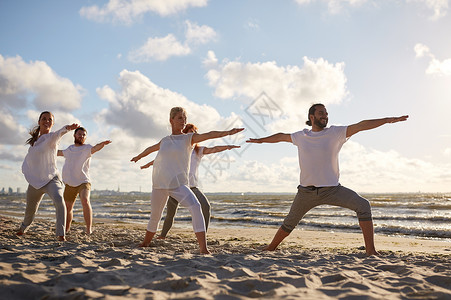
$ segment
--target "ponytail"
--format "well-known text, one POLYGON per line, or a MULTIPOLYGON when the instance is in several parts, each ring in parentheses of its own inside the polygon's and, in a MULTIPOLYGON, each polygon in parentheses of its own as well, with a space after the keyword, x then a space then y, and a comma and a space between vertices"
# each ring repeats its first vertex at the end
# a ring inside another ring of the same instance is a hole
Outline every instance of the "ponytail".
POLYGON ((26 142, 26 144, 28 144, 32 146, 34 146, 34 144, 37 140, 39 136, 40 128, 39 124, 38 126, 36 126, 32 129, 29 132, 29 133, 31 136, 26 142))

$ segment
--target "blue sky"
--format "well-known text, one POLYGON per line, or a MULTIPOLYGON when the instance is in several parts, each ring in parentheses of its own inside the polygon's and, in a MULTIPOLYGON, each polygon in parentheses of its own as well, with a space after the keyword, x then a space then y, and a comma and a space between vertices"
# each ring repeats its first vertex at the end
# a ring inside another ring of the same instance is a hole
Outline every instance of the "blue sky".
MULTIPOLYGON (((326 103, 329 113, 329 124, 346 125, 367 119, 410 114, 408 122, 391 124, 353 136, 343 147, 340 158, 341 183, 359 192, 449 192, 451 184, 451 134, 448 115, 451 108, 451 20, 448 0, 371 1, 367 0, 228 1, 182 0, 164 1, 0 1, 0 99, 2 115, 0 137, 0 187, 26 188, 27 184, 21 172, 21 164, 28 148, 24 143, 29 129, 35 125, 40 111, 49 110, 55 114, 55 129, 76 121, 89 129, 88 141, 91 145, 109 138, 114 142, 92 157, 91 172, 94 189, 151 190, 151 169, 140 170, 139 166, 155 158, 154 154, 133 165, 131 158, 169 133, 168 112, 172 106, 184 106, 188 112, 188 121, 196 124, 202 132, 228 129, 232 126, 245 126, 247 131, 233 139, 221 139, 205 142, 205 146, 232 143, 242 145, 241 149, 205 156, 200 169, 201 186, 205 192, 295 192, 300 177, 296 147, 288 143, 255 145, 244 144, 245 139, 280 132, 290 133, 303 129, 309 105, 318 102, 326 103)), ((67 134, 59 145, 62 150, 73 142, 72 134, 67 134)))

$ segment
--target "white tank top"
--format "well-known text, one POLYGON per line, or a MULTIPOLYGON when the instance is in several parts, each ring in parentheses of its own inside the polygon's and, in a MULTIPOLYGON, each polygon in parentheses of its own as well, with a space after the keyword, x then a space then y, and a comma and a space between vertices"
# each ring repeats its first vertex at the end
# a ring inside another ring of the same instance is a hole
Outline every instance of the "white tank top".
POLYGON ((152 179, 153 189, 175 189, 182 185, 188 185, 188 176, 191 153, 193 149, 191 142, 193 133, 188 134, 172 135, 163 138, 160 143, 160 148, 154 162, 153 168, 152 179))

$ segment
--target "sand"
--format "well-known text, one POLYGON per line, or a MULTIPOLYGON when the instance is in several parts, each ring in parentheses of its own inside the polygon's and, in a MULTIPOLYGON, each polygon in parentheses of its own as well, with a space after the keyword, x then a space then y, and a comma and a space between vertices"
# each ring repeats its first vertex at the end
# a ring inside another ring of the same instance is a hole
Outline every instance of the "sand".
POLYGON ((136 248, 144 234, 146 224, 135 225, 115 223, 95 224, 94 233, 88 236, 83 233, 84 224, 74 223, 67 242, 57 242, 54 236, 54 223, 37 219, 24 237, 18 237, 14 234, 19 224, 18 220, 0 216, 0 299, 246 299, 256 298, 275 299, 451 299, 451 242, 376 235, 376 244, 381 256, 366 257, 362 248, 362 234, 296 230, 284 241, 279 249, 273 252, 263 252, 258 250, 271 239, 277 228, 228 228, 212 227, 207 234, 211 255, 200 255, 194 235, 189 228, 174 228, 166 240, 154 240, 149 248, 136 248))

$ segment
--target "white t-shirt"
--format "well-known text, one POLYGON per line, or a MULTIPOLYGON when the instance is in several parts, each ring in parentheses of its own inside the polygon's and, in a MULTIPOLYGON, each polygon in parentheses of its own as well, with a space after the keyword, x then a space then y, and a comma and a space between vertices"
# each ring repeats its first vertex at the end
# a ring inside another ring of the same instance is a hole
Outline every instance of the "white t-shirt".
POLYGON ((339 152, 343 145, 347 140, 346 135, 347 126, 332 126, 319 132, 314 132, 308 129, 291 134, 292 143, 298 147, 299 164, 301 169, 300 178, 300 186, 314 186, 318 187, 335 186, 339 185, 339 160, 338 162, 339 152))
POLYGON ((199 146, 197 154, 193 148, 191 159, 189 171, 189 187, 198 187, 199 182, 198 181, 198 170, 201 160, 204 155, 203 151, 207 147, 200 147, 199 146))
POLYGON ((72 187, 76 187, 84 183, 89 183, 90 181, 89 170, 91 158, 91 150, 93 146, 89 144, 83 144, 85 145, 78 146, 72 145, 62 151, 65 158, 65 162, 62 171, 62 178, 64 183, 72 187))
POLYGON ((160 148, 154 162, 153 168, 152 179, 154 189, 175 189, 182 185, 188 185, 188 176, 191 153, 193 149, 191 142, 193 133, 187 133, 189 134, 172 135, 164 137, 160 143, 160 148))
POLYGON ((22 165, 22 171, 28 183, 35 188, 38 189, 44 186, 59 174, 58 171, 56 162, 57 152, 57 148, 61 138, 68 131, 65 126, 57 131, 48 133, 40 136, 33 146, 30 146, 27 154, 22 165))

